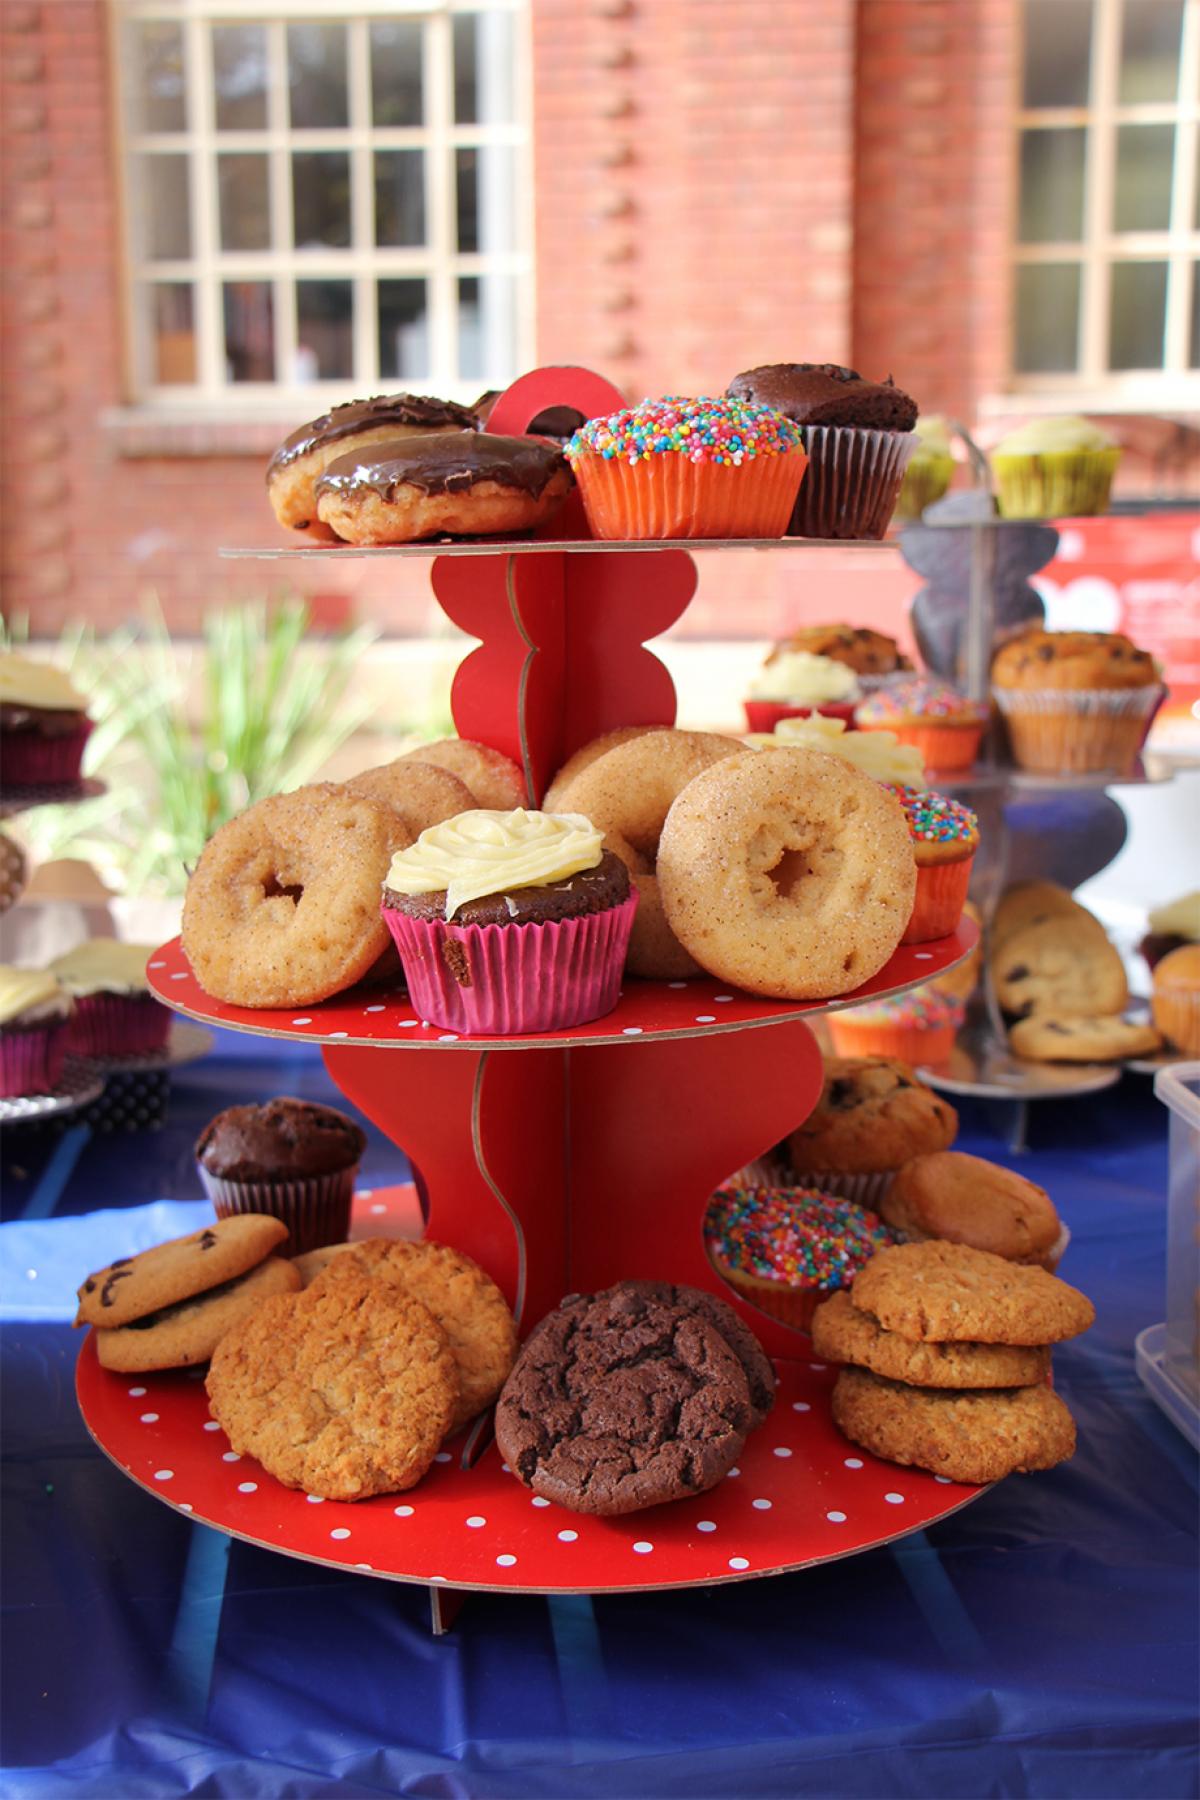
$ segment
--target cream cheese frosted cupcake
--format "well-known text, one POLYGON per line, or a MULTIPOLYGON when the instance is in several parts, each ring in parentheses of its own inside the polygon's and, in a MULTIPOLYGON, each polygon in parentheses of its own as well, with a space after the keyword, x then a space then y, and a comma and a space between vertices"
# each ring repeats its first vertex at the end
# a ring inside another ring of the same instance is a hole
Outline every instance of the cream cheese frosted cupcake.
POLYGON ((145 967, 154 947, 99 938, 88 940, 53 961, 48 967, 75 1001, 67 1047, 73 1053, 89 1056, 134 1056, 154 1053, 166 1047, 172 1015, 150 992, 145 967))
POLYGON ((881 729, 868 732, 849 731, 844 721, 816 715, 803 718, 782 719, 771 734, 755 734, 748 741, 753 749, 798 748, 812 750, 838 757, 885 785, 921 789, 927 786, 923 756, 917 746, 901 743, 895 733, 881 729))
POLYGON ((429 1022, 470 1035, 520 1035, 559 1029, 601 1016, 616 1005, 636 901, 624 863, 603 848, 602 835, 582 814, 550 814, 519 808, 509 812, 473 810, 425 830, 412 846, 394 855, 383 889, 383 917, 400 953, 413 1006, 429 1022))
POLYGON ((86 715, 84 698, 62 671, 52 665, 9 653, 0 654, 0 781, 6 788, 67 785, 79 781, 83 753, 92 727, 86 715))
POLYGON ((67 1029, 73 1004, 70 996, 52 973, 0 965, 0 1097, 7 1098, 52 1092, 60 1078, 66 1049, 67 1029))
POLYGON ((1007 518, 1048 518, 1089 516, 1103 513, 1107 508, 1112 481, 1120 459, 1120 448, 1109 435, 1084 417, 1068 416, 1033 421, 1009 433, 996 447, 991 457, 1000 514, 1007 518))
POLYGON ((769 732, 784 718, 807 717, 815 713, 850 723, 862 691, 854 671, 834 658, 799 650, 773 655, 752 680, 743 706, 750 731, 769 732))

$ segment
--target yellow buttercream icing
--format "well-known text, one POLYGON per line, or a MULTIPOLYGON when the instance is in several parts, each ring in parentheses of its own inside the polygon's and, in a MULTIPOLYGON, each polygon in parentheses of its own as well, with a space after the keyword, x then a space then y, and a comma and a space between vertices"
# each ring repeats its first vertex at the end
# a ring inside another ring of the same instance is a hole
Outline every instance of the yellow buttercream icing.
POLYGON ((1079 416, 1061 416, 1031 421, 1009 433, 995 447, 995 455, 1028 454, 1048 454, 1068 452, 1106 450, 1114 447, 1114 440, 1091 421, 1079 416))
POLYGON ((79 998, 102 992, 139 993, 147 990, 146 964, 153 947, 120 942, 114 939, 96 938, 82 943, 53 961, 48 968, 72 995, 79 998))
POLYGON ((9 1023, 25 1014, 51 1016, 59 1013, 64 1014, 70 1010, 70 999, 54 975, 44 970, 27 970, 0 964, 0 1025, 9 1023))
POLYGON ((809 749, 833 755, 853 765, 876 780, 891 785, 905 785, 920 789, 927 788, 923 758, 915 746, 899 744, 894 733, 887 731, 850 731, 843 720, 815 715, 807 718, 781 720, 772 734, 755 734, 746 741, 754 748, 784 747, 809 749))
POLYGON ((832 658, 802 651, 784 653, 767 664, 751 681, 749 690, 751 697, 769 700, 786 701, 804 705, 817 705, 857 698, 860 692, 854 670, 832 658))
POLYGON ((86 701, 63 672, 52 665, 9 653, 0 654, 0 702, 56 710, 82 711, 86 701))
POLYGON ((463 813, 423 831, 415 844, 393 856, 385 885, 394 892, 412 896, 447 891, 445 915, 448 920, 465 904, 488 895, 554 882, 599 864, 602 856, 602 835, 584 815, 546 813, 519 808, 509 812, 482 809, 463 813))

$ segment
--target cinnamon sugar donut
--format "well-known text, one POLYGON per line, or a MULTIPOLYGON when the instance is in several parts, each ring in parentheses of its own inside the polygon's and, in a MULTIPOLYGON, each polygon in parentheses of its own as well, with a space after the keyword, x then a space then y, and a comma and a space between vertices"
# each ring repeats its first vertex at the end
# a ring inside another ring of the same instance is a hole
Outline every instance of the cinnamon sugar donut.
POLYGON ((426 828, 476 808, 478 804, 467 784, 448 770, 433 764, 402 757, 391 762, 362 772, 341 784, 346 788, 392 807, 403 819, 415 840, 426 828))
POLYGON ((485 744, 459 738, 449 738, 418 746, 400 759, 401 763, 412 761, 432 764, 453 774, 471 791, 474 807, 502 811, 527 806, 529 801, 524 775, 519 766, 509 758, 485 744))
POLYGON ((715 734, 661 728, 635 737, 600 755, 558 791, 556 804, 561 810, 582 813, 605 834, 605 847, 615 852, 626 865, 640 895, 625 967, 632 975, 660 979, 680 979, 700 973, 699 966, 668 924, 660 900, 656 868, 660 834, 673 803, 691 781, 715 762, 734 756, 742 749, 738 741, 715 734))
POLYGON ((573 780, 595 761, 619 745, 665 727, 650 725, 630 725, 615 728, 591 740, 574 752, 555 774, 543 798, 542 810, 553 812, 560 809, 561 795, 573 780))
POLYGON ((188 886, 183 915, 183 947, 203 988, 214 998, 249 1009, 309 1005, 341 991, 365 975, 389 943, 379 898, 392 855, 413 841, 407 825, 392 808, 331 783, 264 799, 218 829, 202 853, 188 886))
POLYGON ((710 973, 749 992, 796 1000, 838 996, 856 988, 882 968, 897 947, 911 913, 916 883, 915 861, 904 813, 890 792, 840 759, 790 748, 767 756, 750 751, 722 761, 696 777, 672 805, 660 838, 658 869, 660 894, 667 921, 689 953, 710 973))

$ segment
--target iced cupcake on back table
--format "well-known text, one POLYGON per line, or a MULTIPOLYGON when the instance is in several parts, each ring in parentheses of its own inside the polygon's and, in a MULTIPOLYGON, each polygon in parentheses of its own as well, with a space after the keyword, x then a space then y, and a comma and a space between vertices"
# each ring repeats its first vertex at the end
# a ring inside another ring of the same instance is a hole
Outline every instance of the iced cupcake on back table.
POLYGON ((513 1035, 554 1030, 601 1016, 615 1007, 637 901, 624 864, 603 846, 602 835, 584 815, 542 813, 519 808, 509 812, 473 810, 425 830, 414 845, 394 855, 383 889, 384 918, 400 953, 413 1006, 426 1020, 454 1031, 482 1035, 513 1035))
POLYGON ((139 1056, 163 1050, 168 1040, 172 1013, 150 993, 145 967, 153 948, 98 937, 81 944, 55 960, 49 968, 76 1001, 67 1047, 76 1054, 94 1056, 139 1056))
POLYGON ((58 1085, 67 1045, 67 1030, 73 1004, 70 996, 52 973, 0 965, 0 1098, 50 1093, 58 1085))
POLYGON ((0 655, 0 783, 7 788, 67 785, 79 781, 83 754, 92 726, 86 715, 84 699, 64 673, 51 665, 5 652, 0 655))
POLYGON ((925 508, 941 498, 950 486, 955 467, 947 421, 938 414, 919 417, 914 427, 915 447, 906 468, 895 510, 895 517, 905 520, 920 520, 925 508))
POLYGON ((1053 518, 1089 516, 1103 513, 1107 509, 1112 481, 1120 459, 1120 447, 1105 432, 1085 418, 1072 416, 1035 420, 1008 434, 996 447, 991 457, 1000 514, 1007 518, 1053 518))
POLYGON ((782 718, 807 717, 814 713, 843 720, 849 726, 861 691, 855 673, 843 663, 832 658, 798 650, 772 656, 750 683, 749 697, 743 704, 749 730, 769 733, 782 718))

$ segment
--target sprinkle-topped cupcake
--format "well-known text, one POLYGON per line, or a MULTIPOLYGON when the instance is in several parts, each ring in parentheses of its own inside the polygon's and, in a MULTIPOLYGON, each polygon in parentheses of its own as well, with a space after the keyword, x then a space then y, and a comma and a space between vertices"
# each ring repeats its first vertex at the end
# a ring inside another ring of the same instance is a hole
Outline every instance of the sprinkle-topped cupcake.
POLYGON ((855 1275, 879 1249, 897 1241, 897 1234, 874 1212, 814 1188, 751 1188, 726 1186, 714 1194, 705 1219, 705 1245, 715 1269, 745 1300, 796 1327, 806 1329, 817 1304, 831 1292, 851 1285, 855 1275))
POLYGON ((947 795, 906 786, 891 787, 904 811, 913 841, 918 874, 913 914, 900 942, 909 944, 926 942, 949 935, 958 924, 966 897, 972 864, 979 840, 978 819, 972 810, 947 795))
POLYGON ((592 532, 599 538, 781 537, 784 533, 807 462, 800 429, 776 410, 723 397, 690 399, 668 397, 587 421, 566 445, 566 454, 579 483, 592 532))
POLYGON ((972 767, 988 717, 987 706, 968 699, 948 684, 925 677, 875 690, 856 707, 855 722, 860 730, 889 729, 901 743, 913 743, 921 752, 928 769, 954 772, 972 767))
POLYGON ((955 1035, 966 1015, 962 1002, 940 992, 931 985, 923 985, 896 997, 832 1013, 828 1024, 837 1053, 844 1056, 880 1055, 900 1058, 915 1065, 945 1062, 953 1048, 955 1035))

